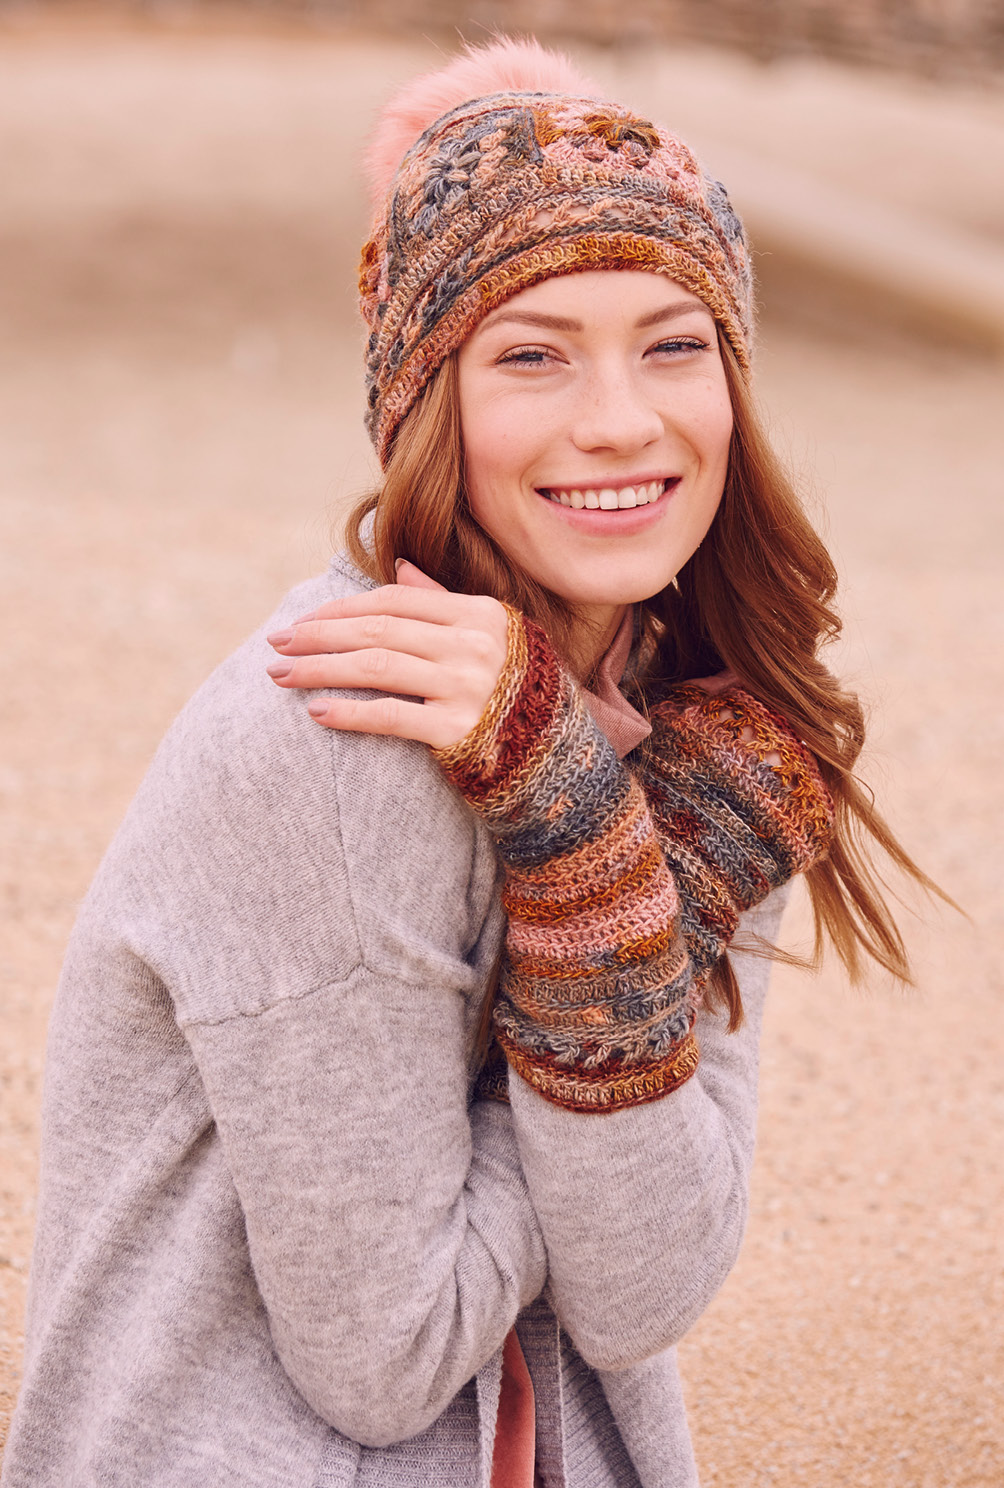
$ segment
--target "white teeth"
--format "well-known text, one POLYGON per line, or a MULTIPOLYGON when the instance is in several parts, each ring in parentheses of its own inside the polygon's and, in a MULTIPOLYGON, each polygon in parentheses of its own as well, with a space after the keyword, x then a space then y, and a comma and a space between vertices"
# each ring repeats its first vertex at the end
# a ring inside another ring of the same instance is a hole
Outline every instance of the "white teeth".
POLYGON ((626 486, 617 491, 612 487, 584 490, 572 487, 567 490, 550 489, 546 493, 551 501, 578 510, 585 508, 606 510, 627 509, 656 502, 665 492, 667 480, 658 480, 635 486, 626 486))

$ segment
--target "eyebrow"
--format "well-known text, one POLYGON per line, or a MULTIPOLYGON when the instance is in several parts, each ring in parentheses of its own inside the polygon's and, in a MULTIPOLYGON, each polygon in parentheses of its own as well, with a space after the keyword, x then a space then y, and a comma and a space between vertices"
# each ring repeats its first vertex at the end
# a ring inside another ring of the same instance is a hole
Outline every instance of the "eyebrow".
MULTIPOLYGON (((580 332, 585 328, 579 320, 529 311, 509 310, 504 308, 485 318, 481 325, 482 330, 495 323, 508 322, 544 329, 569 332, 580 332)), ((702 312, 710 316, 710 312, 704 304, 695 300, 688 300, 673 303, 644 315, 635 322, 635 329, 644 329, 673 320, 690 312, 702 312)))

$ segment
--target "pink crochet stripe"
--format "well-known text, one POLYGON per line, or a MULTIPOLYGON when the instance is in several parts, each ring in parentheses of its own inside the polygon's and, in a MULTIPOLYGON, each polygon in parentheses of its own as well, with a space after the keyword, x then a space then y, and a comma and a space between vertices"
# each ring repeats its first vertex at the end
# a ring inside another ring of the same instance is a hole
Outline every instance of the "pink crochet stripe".
MULTIPOLYGON (((508 656, 495 693, 477 727, 453 749, 439 752, 440 764, 493 832, 505 869, 506 951, 495 1012, 495 1032, 508 1063, 546 1098, 572 1109, 597 1113, 662 1098, 698 1068, 692 1028, 708 977, 735 931, 740 913, 826 852, 833 810, 815 762, 784 721, 736 687, 710 698, 698 688, 677 687, 652 713, 653 733, 628 771, 602 734, 538 628, 511 610, 508 656)), ((497 1061, 490 1061, 488 1075, 494 1097, 505 1092, 497 1061)))

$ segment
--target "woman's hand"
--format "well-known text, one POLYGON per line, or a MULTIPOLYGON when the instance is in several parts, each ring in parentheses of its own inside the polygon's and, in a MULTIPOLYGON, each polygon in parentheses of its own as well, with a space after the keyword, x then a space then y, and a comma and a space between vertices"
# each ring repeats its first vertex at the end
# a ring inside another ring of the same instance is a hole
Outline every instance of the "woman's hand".
POLYGON ((339 697, 313 697, 307 705, 311 716, 326 727, 413 739, 441 749, 457 744, 479 721, 498 681, 507 652, 508 616, 505 607, 493 598, 449 592, 407 561, 399 562, 397 583, 328 603, 267 639, 282 658, 267 669, 280 687, 312 689, 370 689, 424 701, 406 701, 394 695, 363 701, 339 697))

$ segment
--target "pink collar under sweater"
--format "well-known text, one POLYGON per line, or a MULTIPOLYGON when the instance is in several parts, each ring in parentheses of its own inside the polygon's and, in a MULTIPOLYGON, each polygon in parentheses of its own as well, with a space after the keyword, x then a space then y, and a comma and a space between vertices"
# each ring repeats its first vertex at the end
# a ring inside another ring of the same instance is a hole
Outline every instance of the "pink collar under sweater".
POLYGON ((593 717, 613 746, 619 757, 623 758, 651 733, 651 724, 627 700, 619 687, 629 659, 634 637, 634 608, 628 605, 616 635, 598 666, 592 689, 584 691, 585 700, 593 717))

